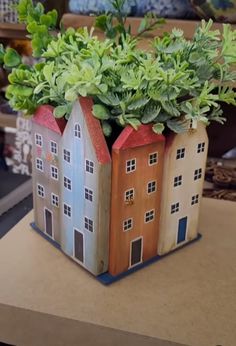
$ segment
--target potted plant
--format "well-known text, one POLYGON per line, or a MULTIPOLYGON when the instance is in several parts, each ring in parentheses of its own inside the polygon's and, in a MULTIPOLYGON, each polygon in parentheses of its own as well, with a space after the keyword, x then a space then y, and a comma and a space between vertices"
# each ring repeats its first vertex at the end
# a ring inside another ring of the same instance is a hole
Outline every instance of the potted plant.
POLYGON ((32 66, 24 65, 16 52, 12 49, 2 50, 1 57, 6 66, 13 68, 9 78, 10 84, 7 91, 7 96, 12 107, 28 114, 33 114, 33 180, 35 215, 35 227, 71 257, 95 275, 111 280, 123 273, 140 267, 144 262, 182 246, 198 237, 197 224, 208 142, 205 127, 213 120, 223 122, 221 103, 236 104, 235 93, 228 83, 235 81, 234 65, 236 61, 236 34, 229 25, 224 25, 222 39, 219 32, 211 30, 212 22, 202 21, 190 42, 185 39, 182 31, 177 29, 153 40, 150 51, 142 51, 136 47, 141 34, 164 22, 150 14, 142 20, 137 37, 130 37, 130 28, 125 25, 126 18, 121 10, 125 0, 112 0, 115 11, 97 17, 96 25, 105 32, 107 39, 100 41, 85 28, 62 30, 55 35, 56 11, 45 13, 42 5, 33 6, 31 0, 21 0, 17 8, 21 21, 26 22, 32 41, 33 55, 41 60, 32 66))

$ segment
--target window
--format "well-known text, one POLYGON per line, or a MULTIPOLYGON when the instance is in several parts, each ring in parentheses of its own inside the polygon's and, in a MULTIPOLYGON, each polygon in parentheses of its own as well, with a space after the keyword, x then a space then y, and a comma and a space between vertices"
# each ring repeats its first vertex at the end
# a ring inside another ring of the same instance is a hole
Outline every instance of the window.
POLYGON ((93 220, 90 219, 86 217, 84 219, 84 223, 85 229, 91 232, 93 232, 93 220))
POLYGON ((136 167, 136 159, 130 159, 132 160, 127 160, 126 163, 126 173, 129 173, 135 171, 136 167))
POLYGON ((64 187, 68 189, 69 190, 73 189, 72 188, 72 184, 70 179, 66 177, 64 177, 64 187))
POLYGON ((148 182, 147 187, 147 192, 148 194, 152 193, 156 191, 156 181, 150 181, 152 182, 148 182))
POLYGON ((87 188, 86 187, 84 191, 85 195, 85 199, 92 202, 93 200, 93 191, 87 188))
POLYGON ((177 150, 176 158, 177 160, 180 159, 184 158, 185 154, 185 148, 182 148, 177 150))
POLYGON ((193 196, 192 197, 191 205, 198 204, 199 200, 199 195, 198 194, 193 196))
POLYGON ((154 220, 155 211, 153 210, 149 210, 151 211, 147 211, 145 214, 145 223, 152 222, 150 221, 154 220))
POLYGON ((56 142, 52 141, 50 141, 50 149, 51 153, 57 155, 58 153, 58 147, 56 142))
POLYGON ((59 207, 59 196, 53 193, 51 195, 51 202, 53 206, 58 207, 59 207))
POLYGON ((35 135, 35 144, 40 147, 42 147, 43 142, 42 135, 41 135, 37 133, 35 135))
POLYGON ((69 163, 71 162, 71 152, 68 150, 64 149, 63 152, 63 156, 65 161, 69 163))
POLYGON ((36 158, 36 169, 43 172, 43 162, 40 158, 36 158))
POLYGON ((178 203, 172 204, 171 207, 171 214, 175 213, 179 211, 179 201, 178 203))
POLYGON ((50 167, 51 169, 51 177, 56 180, 58 180, 58 168, 54 166, 51 165, 50 167))
POLYGON ((94 163, 91 161, 90 160, 86 160, 85 169, 86 167, 86 172, 93 174, 94 172, 94 163))
POLYGON ((204 152, 205 148, 205 142, 201 143, 199 143, 197 147, 197 153, 199 153, 204 152))
POLYGON ((80 138, 81 138, 81 129, 79 124, 75 124, 74 131, 74 133, 75 137, 80 138))
POLYGON ((201 178, 202 176, 202 170, 200 167, 198 170, 197 168, 194 172, 194 180, 197 180, 201 178))
POLYGON ((149 154, 149 165, 152 165, 157 164, 158 160, 158 153, 156 152, 157 153, 153 153, 149 154))
POLYGON ((71 217, 71 212, 72 214, 71 207, 72 206, 67 205, 69 204, 64 203, 64 215, 65 215, 69 217, 71 217))
POLYGON ((174 177, 174 187, 176 187, 182 185, 182 175, 174 177))
POLYGON ((126 191, 125 190, 125 195, 124 200, 127 201, 133 201, 134 199, 134 189, 130 189, 126 191))
POLYGON ((44 198, 45 196, 45 190, 43 186, 39 184, 37 184, 37 192, 38 196, 44 198))
POLYGON ((133 227, 133 219, 131 218, 128 219, 123 221, 123 231, 128 231, 132 229, 133 227))

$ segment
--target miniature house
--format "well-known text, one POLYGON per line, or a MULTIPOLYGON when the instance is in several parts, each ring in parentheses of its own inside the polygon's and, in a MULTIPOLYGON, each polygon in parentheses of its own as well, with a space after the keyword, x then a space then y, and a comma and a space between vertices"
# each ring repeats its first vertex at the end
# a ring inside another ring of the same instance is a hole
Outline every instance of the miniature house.
POLYGON ((92 114, 92 100, 88 98, 79 98, 75 104, 67 124, 63 119, 54 119, 53 108, 48 106, 40 106, 32 121, 33 149, 33 184, 35 228, 75 261, 96 276, 108 272, 113 277, 128 271, 157 256, 167 253, 197 237, 197 226, 208 141, 205 127, 199 125, 197 130, 191 130, 183 134, 170 134, 165 137, 154 133, 151 125, 142 125, 136 130, 129 126, 123 129, 113 144, 110 153, 99 121, 92 114))
POLYGON ((165 254, 184 244, 196 238, 198 233, 199 204, 201 199, 204 179, 206 158, 207 158, 208 140, 206 129, 204 125, 199 123, 196 130, 192 129, 186 132, 179 134, 172 133, 166 136, 166 141, 163 179, 162 186, 161 214, 160 229, 160 235, 158 245, 158 255, 165 254))

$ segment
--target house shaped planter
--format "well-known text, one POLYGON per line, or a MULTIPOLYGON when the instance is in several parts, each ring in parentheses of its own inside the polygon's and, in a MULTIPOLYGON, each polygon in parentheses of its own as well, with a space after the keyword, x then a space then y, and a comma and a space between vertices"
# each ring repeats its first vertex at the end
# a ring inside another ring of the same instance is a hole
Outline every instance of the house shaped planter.
POLYGON ((184 134, 169 134, 165 136, 154 134, 151 125, 141 125, 137 131, 129 126, 123 129, 109 151, 100 123, 92 114, 92 99, 80 98, 75 104, 68 122, 54 118, 52 106, 41 106, 33 118, 32 132, 33 138, 33 183, 35 228, 64 252, 90 272, 96 276, 108 272, 111 277, 116 277, 139 267, 151 259, 169 252, 197 238, 197 226, 207 148, 207 137, 205 127, 200 125, 196 130, 191 129, 184 134))

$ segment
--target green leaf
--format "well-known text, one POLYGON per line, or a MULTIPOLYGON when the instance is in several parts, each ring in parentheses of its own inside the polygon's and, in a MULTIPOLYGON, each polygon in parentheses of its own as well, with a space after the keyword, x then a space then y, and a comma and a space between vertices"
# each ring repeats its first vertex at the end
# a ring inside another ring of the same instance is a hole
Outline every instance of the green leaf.
POLYGON ((138 119, 134 118, 128 118, 127 117, 126 122, 130 125, 136 130, 138 130, 138 129, 141 124, 141 123, 138 119))
POLYGON ((112 132, 112 128, 110 124, 106 121, 103 121, 102 123, 102 127, 104 135, 107 137, 108 137, 110 136, 112 132))
POLYGON ((100 104, 95 104, 94 106, 93 104, 93 108, 92 112, 94 116, 98 119, 103 120, 108 120, 110 117, 110 113, 108 109, 104 106, 100 104))
POLYGON ((162 123, 157 123, 155 124, 154 124, 152 128, 154 132, 158 134, 162 134, 165 128, 164 124, 162 123))
POLYGON ((10 68, 17 67, 20 63, 21 65, 21 57, 17 52, 17 51, 12 48, 7 48, 3 60, 5 65, 10 68))
POLYGON ((185 120, 179 120, 169 119, 171 120, 167 120, 167 125, 173 132, 178 133, 182 133, 187 131, 189 126, 189 122, 185 120))
POLYGON ((161 110, 161 107, 159 106, 153 106, 149 105, 151 106, 145 107, 144 111, 144 115, 143 115, 141 120, 143 124, 147 124, 153 122, 157 117, 161 110))
POLYGON ((66 105, 63 105, 55 107, 53 113, 56 118, 60 118, 64 117, 68 110, 68 106, 66 105))

